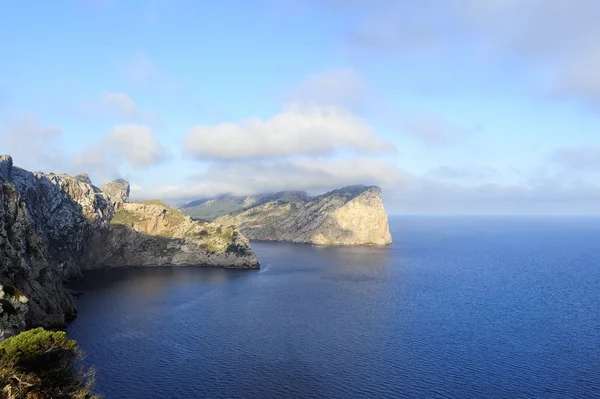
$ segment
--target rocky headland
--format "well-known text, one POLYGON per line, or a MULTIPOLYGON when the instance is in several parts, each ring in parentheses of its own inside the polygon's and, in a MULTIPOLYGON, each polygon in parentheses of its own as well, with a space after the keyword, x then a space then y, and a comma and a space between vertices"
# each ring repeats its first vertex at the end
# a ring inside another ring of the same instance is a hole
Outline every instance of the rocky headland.
POLYGON ((201 200, 185 205, 181 208, 184 213, 203 219, 213 219, 215 223, 227 226, 236 226, 249 240, 268 241, 280 241, 326 245, 387 245, 392 243, 387 216, 381 197, 381 189, 376 186, 346 186, 312 198, 304 192, 282 192, 275 194, 250 197, 241 197, 223 196, 218 198, 201 200))
POLYGON ((236 229, 231 226, 227 227, 214 223, 200 223, 159 201, 147 201, 139 203, 122 203, 110 223, 110 229, 99 230, 86 253, 86 270, 127 266, 166 265, 198 265, 231 268, 255 268, 259 266, 258 256, 251 250, 248 240, 236 229))
POLYGON ((259 268, 258 257, 251 249, 246 238, 236 229, 213 223, 199 223, 160 202, 129 203, 129 184, 122 179, 100 188, 93 185, 86 174, 71 176, 64 174, 33 173, 14 166, 11 156, 0 156, 0 340, 23 329, 38 326, 62 326, 77 313, 72 294, 64 285, 65 281, 81 276, 82 272, 110 267, 170 265, 179 266, 191 265, 242 268, 259 268))

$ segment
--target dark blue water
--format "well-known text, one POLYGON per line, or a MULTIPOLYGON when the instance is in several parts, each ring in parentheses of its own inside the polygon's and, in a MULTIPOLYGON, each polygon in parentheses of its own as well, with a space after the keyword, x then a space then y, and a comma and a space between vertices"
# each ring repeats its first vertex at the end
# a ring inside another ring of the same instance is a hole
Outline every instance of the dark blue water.
POLYGON ((80 315, 68 329, 69 335, 78 340, 88 355, 86 362, 97 367, 97 390, 108 398, 484 398, 600 398, 600 219, 565 218, 403 217, 390 219, 394 244, 388 248, 324 248, 304 245, 253 243, 262 261, 261 271, 185 268, 128 269, 90 274, 76 287, 84 292, 78 302, 80 315))

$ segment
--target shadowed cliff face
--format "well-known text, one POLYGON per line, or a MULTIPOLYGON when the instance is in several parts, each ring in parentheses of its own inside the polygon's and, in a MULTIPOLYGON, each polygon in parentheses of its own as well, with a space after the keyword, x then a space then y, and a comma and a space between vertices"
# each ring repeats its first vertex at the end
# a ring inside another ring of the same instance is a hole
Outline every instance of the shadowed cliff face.
POLYGON ((100 233, 89 250, 85 269, 107 268, 123 266, 164 265, 175 265, 179 266, 196 265, 232 268, 259 268, 258 257, 252 250, 247 239, 235 228, 222 226, 212 223, 203 223, 192 221, 189 217, 159 201, 149 201, 145 203, 123 203, 111 223, 111 228, 100 233))
POLYGON ((113 214, 113 209, 105 196, 89 183, 64 175, 49 175, 28 172, 12 166, 12 158, 3 155, 0 159, 0 284, 8 284, 15 287, 29 299, 29 309, 25 320, 28 326, 49 325, 63 325, 68 318, 76 314, 74 301, 62 284, 64 279, 81 275, 80 263, 87 241, 95 229, 105 227, 113 214))
POLYGON ((381 189, 374 186, 349 186, 315 197, 296 195, 285 199, 277 198, 267 198, 250 207, 236 213, 219 217, 214 221, 221 224, 238 226, 243 234, 252 240, 283 241, 324 245, 384 245, 391 244, 391 235, 389 231, 388 218, 381 199, 381 189))
MULTIPOLYGON (((28 300, 27 307, 19 305, 19 319, 9 318, 7 311, 0 312, 0 335, 14 331, 22 321, 28 326, 61 326, 77 313, 71 293, 63 287, 63 281, 80 276, 84 270, 122 266, 188 265, 255 268, 259 266, 257 255, 251 250, 245 237, 233 228, 225 229, 213 224, 202 225, 161 204, 128 204, 129 184, 125 181, 117 181, 107 187, 111 196, 91 184, 88 175, 72 176, 29 172, 13 166, 11 156, 0 156, 0 286, 14 287, 28 300), (133 215, 133 220, 128 220, 126 215, 133 215)), ((10 298, 0 297, 0 302, 10 309, 10 298)))

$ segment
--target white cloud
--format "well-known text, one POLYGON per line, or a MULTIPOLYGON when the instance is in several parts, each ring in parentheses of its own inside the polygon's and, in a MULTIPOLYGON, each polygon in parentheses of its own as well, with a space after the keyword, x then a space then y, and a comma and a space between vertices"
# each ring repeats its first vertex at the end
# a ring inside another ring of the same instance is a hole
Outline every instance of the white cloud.
POLYGON ((185 155, 199 159, 243 159, 263 157, 276 157, 303 154, 332 154, 339 150, 353 150, 360 153, 369 153, 394 152, 393 146, 375 135, 372 129, 366 122, 344 109, 331 106, 327 107, 300 105, 287 105, 280 113, 266 120, 254 118, 238 123, 226 123, 210 126, 201 125, 194 127, 184 140, 185 155))
POLYGON ((107 136, 107 143, 116 144, 115 151, 118 153, 134 167, 140 167, 152 165, 161 162, 166 156, 166 151, 158 141, 152 131, 147 126, 131 124, 117 125, 107 136))
MULTIPOLYGON (((593 0, 449 0, 441 2, 437 0, 394 1, 386 0, 357 0, 351 1, 329 0, 317 3, 333 16, 345 18, 347 44, 350 49, 369 55, 399 57, 409 62, 416 56, 425 57, 431 62, 461 59, 467 63, 483 62, 482 68, 488 69, 500 64, 518 66, 519 78, 529 80, 532 84, 531 90, 541 89, 550 95, 560 95, 581 100, 600 107, 600 43, 597 39, 600 35, 598 20, 600 13, 600 2, 593 0)), ((449 68, 447 74, 456 73, 455 69, 449 68)), ((305 0, 316 5, 315 0, 305 0)))
POLYGON ((187 187, 173 186, 163 186, 135 193, 138 198, 161 198, 167 200, 185 200, 228 193, 238 195, 242 195, 289 190, 304 190, 314 193, 319 193, 343 186, 358 184, 374 184, 386 188, 396 187, 404 180, 404 174, 395 165, 378 159, 356 158, 348 158, 336 160, 314 160, 304 158, 284 161, 250 161, 214 162, 203 172, 190 177, 190 183, 187 187))
POLYGON ((75 157, 74 164, 78 167, 103 176, 103 179, 111 179, 119 176, 121 164, 127 164, 134 168, 141 168, 155 165, 165 160, 168 153, 158 140, 150 128, 144 125, 128 124, 123 124, 114 127, 105 137, 93 145, 80 151, 75 157))
POLYGON ((465 135, 468 129, 456 125, 441 116, 431 112, 403 110, 374 91, 370 85, 354 69, 344 68, 329 70, 311 75, 286 92, 285 98, 292 103, 324 107, 339 107, 356 112, 365 113, 388 125, 390 130, 402 134, 416 137, 429 144, 447 144, 453 142, 465 135))
POLYGON ((400 188, 383 192, 386 207, 390 213, 401 214, 574 214, 582 215, 589 214, 600 214, 600 205, 598 201, 600 194, 600 186, 555 175, 540 179, 533 179, 511 184, 486 184, 468 185, 433 180, 420 176, 408 175, 400 188))
POLYGON ((61 133, 61 129, 56 126, 49 126, 40 124, 35 117, 30 116, 15 119, 12 123, 2 127, 2 131, 0 135, 3 151, 13 156, 16 165, 26 168, 38 171, 59 171, 58 168, 62 168, 67 166, 64 162, 65 155, 62 150, 59 141, 61 133))

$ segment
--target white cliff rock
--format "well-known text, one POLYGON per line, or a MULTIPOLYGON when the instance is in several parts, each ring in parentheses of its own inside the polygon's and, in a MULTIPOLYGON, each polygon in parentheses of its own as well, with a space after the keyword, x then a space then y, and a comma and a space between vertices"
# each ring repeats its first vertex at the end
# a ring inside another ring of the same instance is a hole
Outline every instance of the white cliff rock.
POLYGON ((130 189, 130 184, 126 180, 120 179, 115 180, 106 184, 102 187, 102 191, 110 197, 114 207, 116 210, 120 208, 123 203, 127 203, 129 201, 130 189))
POLYGON ((302 193, 289 194, 283 193, 264 198, 251 206, 235 213, 218 217, 214 222, 220 224, 238 226, 243 234, 251 240, 282 241, 328 245, 386 245, 392 242, 387 216, 381 198, 381 188, 374 186, 349 186, 315 197, 309 197, 302 193))

